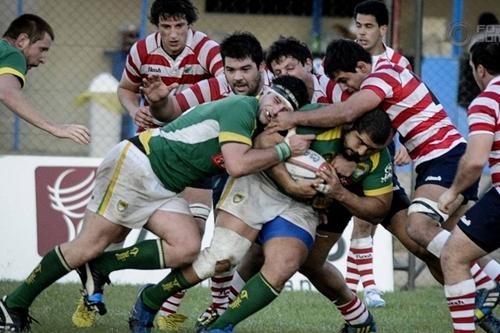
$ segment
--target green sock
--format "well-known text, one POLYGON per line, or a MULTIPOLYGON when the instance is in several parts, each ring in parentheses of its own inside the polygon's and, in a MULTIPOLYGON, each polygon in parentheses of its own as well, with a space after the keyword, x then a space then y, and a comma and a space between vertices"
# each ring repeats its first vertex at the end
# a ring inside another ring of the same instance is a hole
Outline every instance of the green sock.
POLYGON ((185 278, 182 274, 180 270, 176 269, 170 272, 166 277, 155 285, 148 288, 143 291, 142 295, 142 299, 146 306, 153 310, 159 310, 164 301, 179 291, 186 289, 192 286, 192 284, 188 283, 185 278))
POLYGON ((246 283, 246 284, 232 304, 231 303, 225 313, 218 318, 215 322, 208 326, 211 329, 225 329, 230 323, 234 326, 256 312, 268 305, 276 298, 277 298, 280 292, 274 289, 261 273, 260 271, 246 283))
POLYGON ((59 246, 57 246, 43 257, 39 264, 19 287, 9 294, 6 300, 7 307, 11 308, 17 308, 28 309, 36 297, 44 290, 60 278, 72 270, 66 262, 60 250, 59 246))
POLYGON ((161 240, 146 240, 127 248, 103 253, 97 258, 91 262, 93 268, 94 268, 99 272, 106 275, 114 271, 125 269, 140 269, 144 270, 155 269, 162 269, 166 267, 164 261, 161 240))

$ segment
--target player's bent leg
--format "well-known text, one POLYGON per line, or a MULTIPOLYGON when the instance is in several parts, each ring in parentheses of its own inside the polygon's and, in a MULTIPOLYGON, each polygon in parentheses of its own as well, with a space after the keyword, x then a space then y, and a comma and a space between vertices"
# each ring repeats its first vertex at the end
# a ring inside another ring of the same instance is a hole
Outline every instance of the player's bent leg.
MULTIPOLYGON (((445 293, 448 301, 448 305, 455 330, 462 330, 466 332, 475 332, 474 321, 475 297, 476 287, 469 270, 471 261, 472 262, 486 253, 470 240, 463 232, 460 228, 455 228, 443 249, 441 259, 441 263, 445 280, 445 293)), ((481 313, 481 319, 487 314, 481 313)))
MULTIPOLYGON (((210 213, 211 195, 211 190, 202 188, 192 188, 190 187, 185 189, 181 196, 188 202, 190 211, 198 225, 200 237, 202 237, 205 229, 205 225, 210 213)), ((156 320, 156 324, 159 330, 168 331, 178 331, 188 317, 182 314, 176 313, 186 293, 185 290, 177 293, 170 297, 163 303, 156 320)))
MULTIPOLYGON (((263 226, 259 236, 260 241, 263 245, 265 260, 261 271, 249 280, 233 303, 229 306, 227 311, 214 322, 207 327, 209 333, 213 329, 230 330, 240 322, 269 304, 278 296, 287 280, 295 273, 306 258, 314 240, 312 235, 315 227, 314 223, 302 226, 281 217, 277 217, 263 226)), ((198 332, 203 332, 206 328, 200 327, 198 332)))
POLYGON ((219 311, 211 305, 197 318, 196 327, 205 327, 209 325, 220 317, 230 304, 234 301, 249 279, 253 276, 258 273, 262 266, 264 261, 264 255, 262 250, 262 246, 254 243, 252 245, 236 268, 232 272, 232 280, 230 281, 230 285, 227 291, 227 302, 224 311, 219 311))
POLYGON ((415 242, 421 246, 426 248, 439 258, 439 253, 438 253, 444 244, 438 244, 438 248, 434 250, 429 248, 429 245, 439 233, 443 230, 439 224, 443 222, 443 218, 442 214, 437 207, 437 201, 441 193, 443 193, 446 189, 442 186, 431 184, 424 184, 416 189, 414 197, 422 200, 413 200, 408 210, 408 218, 407 233, 415 242))
POLYGON ((32 303, 39 294, 49 286, 77 266, 82 264, 86 261, 92 259, 105 249, 107 245, 113 241, 115 235, 121 232, 120 228, 111 224, 103 218, 94 215, 87 211, 85 217, 84 228, 78 237, 70 242, 58 246, 43 257, 40 263, 20 286, 5 298, 2 306, 3 314, 0 318, 0 326, 4 326, 3 329, 11 329, 15 330, 28 329, 30 324, 28 310, 32 303), (101 234, 103 230, 108 231, 108 234, 101 234), (8 312, 12 312, 11 316, 7 316, 8 312), (11 326, 6 328, 7 324, 11 326), (10 325, 7 321, 11 321, 10 325))
POLYGON ((408 224, 407 209, 400 211, 393 216, 388 225, 383 226, 396 237, 409 252, 413 254, 424 262, 433 276, 439 283, 444 284, 444 281, 439 259, 434 255, 418 244, 410 238, 407 232, 407 222, 408 224))
POLYGON ((321 293, 331 301, 341 313, 345 321, 344 325, 341 332, 373 332, 376 330, 375 323, 364 303, 351 291, 339 270, 326 260, 332 246, 341 238, 342 234, 338 233, 322 231, 317 230, 316 239, 307 259, 299 271, 306 276, 316 288, 321 293))
MULTIPOLYGON (((153 319, 163 302, 178 291, 189 288, 218 271, 222 272, 228 269, 231 265, 235 265, 244 255, 250 246, 251 242, 258 234, 258 230, 248 227, 245 223, 233 216, 227 213, 218 215, 211 246, 202 251, 191 265, 180 269, 174 269, 162 280, 157 284, 144 289, 136 301, 137 306, 150 313, 153 319), (254 238, 248 239, 240 235, 241 233, 254 238), (144 308, 140 303, 144 303, 144 308)), ((151 329, 148 324, 138 318, 134 317, 134 311, 131 311, 131 315, 128 320, 133 323, 135 332, 149 332, 151 329)))

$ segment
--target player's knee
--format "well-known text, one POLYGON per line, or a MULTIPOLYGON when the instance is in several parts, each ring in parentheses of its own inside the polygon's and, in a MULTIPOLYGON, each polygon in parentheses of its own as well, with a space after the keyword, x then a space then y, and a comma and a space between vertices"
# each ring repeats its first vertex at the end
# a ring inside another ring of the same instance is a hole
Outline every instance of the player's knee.
POLYGON ((232 267, 237 265, 251 246, 251 242, 237 233, 229 229, 218 227, 216 227, 214 231, 214 235, 210 246, 201 252, 193 263, 193 268, 195 272, 200 279, 204 279, 213 276, 216 270, 225 269, 225 265, 232 267))
POLYGON ((168 262, 168 266, 174 268, 180 267, 185 265, 193 263, 199 254, 201 245, 200 242, 195 239, 190 239, 180 245, 174 246, 172 250, 167 255, 166 259, 168 262))
POLYGON ((272 272, 272 275, 276 278, 274 279, 282 282, 286 282, 292 275, 300 269, 301 264, 301 260, 297 256, 289 255, 284 255, 280 258, 272 257, 266 259, 262 270, 268 272, 272 272))

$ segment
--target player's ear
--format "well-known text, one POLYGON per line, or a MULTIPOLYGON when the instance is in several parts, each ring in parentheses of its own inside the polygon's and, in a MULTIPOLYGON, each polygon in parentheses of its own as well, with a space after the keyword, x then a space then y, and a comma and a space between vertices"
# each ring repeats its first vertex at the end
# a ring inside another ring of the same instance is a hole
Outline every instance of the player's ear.
POLYGON ((381 27, 380 25, 380 29, 379 27, 381 37, 384 37, 386 35, 388 28, 388 26, 386 25, 382 25, 381 27))
POLYGON ((28 34, 24 33, 20 33, 17 37, 15 43, 16 48, 21 49, 23 49, 30 45, 30 41, 28 34))
POLYGON ((360 72, 364 74, 369 73, 372 71, 368 68, 368 63, 367 63, 363 61, 358 61, 356 65, 356 69, 360 72))
POLYGON ((479 77, 482 78, 485 76, 486 71, 485 67, 481 64, 479 64, 476 69, 477 72, 479 77))

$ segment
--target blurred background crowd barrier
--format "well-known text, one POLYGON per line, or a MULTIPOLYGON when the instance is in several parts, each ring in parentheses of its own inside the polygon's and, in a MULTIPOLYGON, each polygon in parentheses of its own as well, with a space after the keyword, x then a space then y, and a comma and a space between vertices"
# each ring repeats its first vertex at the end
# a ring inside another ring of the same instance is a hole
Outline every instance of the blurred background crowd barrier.
MULTIPOLYGON (((133 135, 135 129, 130 117, 123 112, 115 93, 129 48, 138 39, 156 29, 147 21, 151 0, 0 0, 0 28, 2 35, 13 18, 24 13, 35 13, 46 19, 55 30, 55 39, 46 64, 30 71, 24 91, 35 105, 50 119, 59 123, 82 123, 91 129, 93 140, 89 146, 80 146, 69 141, 57 139, 16 118, 12 112, 0 104, 0 155, 40 155, 101 157, 120 139, 133 135)), ((473 39, 500 40, 500 27, 496 18, 500 17, 500 2, 496 0, 386 0, 392 19, 387 42, 410 59, 415 69, 443 104, 453 120, 463 134, 467 132, 466 107, 478 92, 468 66, 467 49, 473 39)), ((280 36, 294 36, 308 43, 315 56, 320 59, 328 43, 335 38, 353 38, 353 25, 352 18, 353 8, 361 0, 192 0, 199 11, 199 18, 193 28, 207 33, 212 39, 219 41, 234 31, 249 31, 258 37, 265 49, 280 36)))

